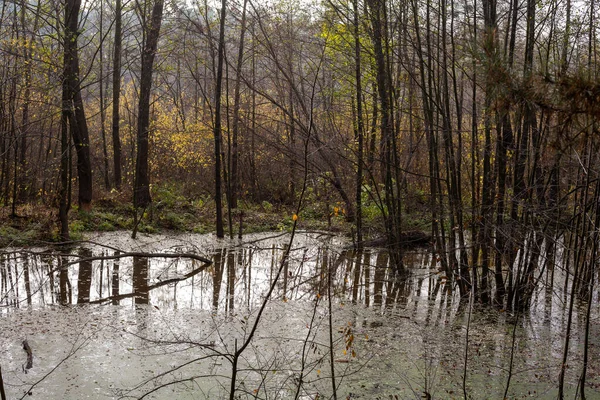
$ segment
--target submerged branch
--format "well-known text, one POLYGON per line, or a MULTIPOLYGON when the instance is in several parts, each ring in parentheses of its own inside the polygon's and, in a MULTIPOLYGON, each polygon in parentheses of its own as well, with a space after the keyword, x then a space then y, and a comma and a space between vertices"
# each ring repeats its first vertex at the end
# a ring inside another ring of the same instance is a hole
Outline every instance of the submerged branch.
POLYGON ((100 256, 96 256, 81 258, 75 261, 73 261, 63 264, 63 268, 64 267, 80 263, 80 262, 104 260, 109 260, 125 258, 130 257, 153 258, 187 258, 195 260, 200 261, 206 264, 205 267, 213 263, 212 261, 204 257, 195 254, 189 253, 160 253, 138 252, 125 252, 119 254, 100 256))
MULTIPOLYGON (((166 285, 175 283, 186 280, 194 276, 203 271, 213 263, 209 261, 203 264, 203 265, 180 277, 163 280, 151 285, 147 286, 144 291, 149 291, 166 285)), ((100 304, 111 301, 115 300, 119 300, 133 297, 137 295, 137 292, 131 292, 133 293, 122 294, 110 296, 92 301, 89 301, 89 304, 100 304)))
POLYGON ((27 340, 23 340, 22 344, 23 348, 27 355, 27 360, 26 364, 24 368, 25 372, 33 367, 33 357, 32 350, 27 340))

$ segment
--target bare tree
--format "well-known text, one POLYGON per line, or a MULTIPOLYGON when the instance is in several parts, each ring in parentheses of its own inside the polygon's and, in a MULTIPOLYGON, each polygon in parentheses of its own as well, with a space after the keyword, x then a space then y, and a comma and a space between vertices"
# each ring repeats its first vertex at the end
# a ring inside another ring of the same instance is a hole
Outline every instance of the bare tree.
POLYGON ((78 196, 78 204, 81 210, 90 210, 92 200, 92 169, 90 155, 90 142, 87 122, 81 90, 79 64, 78 38, 81 33, 79 26, 79 16, 81 5, 81 0, 66 0, 65 9, 64 56, 64 79, 68 92, 67 105, 71 111, 68 113, 70 133, 75 147, 77 158, 77 168, 79 185, 78 196))
POLYGON ((137 147, 136 166, 136 170, 134 188, 134 199, 133 203, 135 208, 145 208, 151 203, 150 190, 148 153, 148 147, 150 124, 150 103, 154 62, 158 44, 164 4, 163 0, 155 0, 153 3, 151 16, 148 22, 143 14, 142 20, 149 25, 144 26, 145 38, 142 50, 141 61, 140 92, 138 110, 137 147))
POLYGON ((221 125, 221 103, 225 48, 225 30, 226 8, 226 0, 222 0, 221 6, 217 64, 215 97, 213 134, 214 140, 215 184, 216 227, 216 233, 218 238, 224 238, 224 233, 222 207, 222 189, 221 176, 222 172, 221 161, 222 144, 221 125))
POLYGON ((113 156, 114 184, 116 189, 120 191, 122 183, 122 163, 120 131, 120 107, 121 85, 122 32, 122 0, 116 0, 115 5, 114 39, 113 56, 112 89, 112 101, 113 105, 112 112, 112 134, 113 156))

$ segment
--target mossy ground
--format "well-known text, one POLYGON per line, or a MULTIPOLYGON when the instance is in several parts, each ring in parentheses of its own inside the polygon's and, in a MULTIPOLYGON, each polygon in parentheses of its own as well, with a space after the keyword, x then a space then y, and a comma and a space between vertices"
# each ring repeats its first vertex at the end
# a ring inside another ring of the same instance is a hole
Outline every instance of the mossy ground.
MULTIPOLYGON (((152 205, 144 210, 138 210, 138 216, 142 216, 137 231, 145 233, 185 232, 190 233, 208 233, 216 231, 215 220, 215 204, 210 195, 192 198, 183 194, 183 189, 171 185, 156 186, 152 190, 152 205)), ((11 215, 11 206, 0 206, 0 246, 31 245, 43 242, 58 242, 60 228, 58 218, 58 208, 40 201, 16 206, 16 216, 11 215)), ((135 214, 130 193, 113 191, 108 192, 99 192, 92 205, 91 211, 78 210, 77 206, 73 206, 69 213, 69 223, 71 240, 80 240, 85 232, 104 231, 130 231, 134 229, 135 214)), ((236 236, 241 226, 244 234, 269 231, 281 231, 290 230, 293 224, 294 206, 290 205, 274 204, 267 201, 253 202, 243 198, 238 202, 239 207, 231 212, 231 227, 236 236)), ((331 231, 351 236, 355 225, 348 221, 340 204, 320 201, 314 197, 306 200, 299 216, 299 228, 306 230, 320 230, 331 231)), ((365 238, 382 236, 384 230, 383 221, 376 207, 368 203, 363 203, 364 233, 365 238)), ((414 211, 403 216, 404 230, 428 230, 427 213, 414 211)), ((229 227, 229 214, 226 204, 223 210, 226 235, 229 227)))
MULTIPOLYGON (((216 230, 214 201, 187 201, 180 199, 175 202, 166 202, 155 199, 151 206, 144 211, 137 231, 146 233, 177 232, 210 233, 216 230)), ((0 207, 0 246, 31 245, 47 242, 58 242, 60 228, 58 218, 58 210, 43 204, 27 204, 16 207, 16 216, 11 216, 11 207, 0 207)), ((69 224, 71 239, 80 240, 85 232, 101 231, 134 230, 134 209, 131 203, 118 198, 103 198, 93 203, 92 210, 88 212, 73 207, 69 213, 69 224)), ((232 229, 237 236, 241 221, 243 234, 268 231, 282 231, 292 229, 294 210, 288 206, 242 202, 239 208, 231 212, 232 229)), ((350 234, 352 225, 342 215, 327 217, 300 214, 300 229, 327 230, 350 234)), ((227 207, 223 210, 226 235, 229 227, 227 207)), ((138 215, 142 215, 142 211, 138 211, 138 215)))

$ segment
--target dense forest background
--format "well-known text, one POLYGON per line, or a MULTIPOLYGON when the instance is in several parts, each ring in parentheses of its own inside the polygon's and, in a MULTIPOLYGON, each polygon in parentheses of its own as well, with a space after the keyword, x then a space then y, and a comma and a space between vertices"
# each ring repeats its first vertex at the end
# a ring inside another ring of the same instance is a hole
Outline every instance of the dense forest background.
POLYGON ((598 13, 595 1, 548 0, 470 1, 429 0, 288 2, 203 2, 102 0, 26 1, 3 1, 0 14, 0 203, 17 218, 20 204, 43 205, 57 210, 61 239, 69 239, 68 217, 72 199, 80 211, 119 194, 134 206, 136 219, 144 217, 155 193, 169 187, 192 201, 214 202, 217 236, 224 236, 224 221, 234 222, 244 204, 301 204, 300 217, 323 216, 315 204, 323 203, 352 223, 357 246, 364 244, 364 221, 379 218, 395 271, 403 272, 402 237, 415 215, 425 215, 442 273, 466 296, 473 292, 482 303, 525 309, 541 276, 559 265, 573 276, 572 295, 592 299, 600 217, 598 117, 600 113, 598 13))

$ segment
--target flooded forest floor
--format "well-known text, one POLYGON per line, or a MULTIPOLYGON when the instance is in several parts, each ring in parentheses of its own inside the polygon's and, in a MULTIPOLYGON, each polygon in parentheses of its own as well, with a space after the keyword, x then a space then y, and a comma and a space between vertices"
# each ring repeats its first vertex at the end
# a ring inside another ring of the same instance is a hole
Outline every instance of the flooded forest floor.
MULTIPOLYGON (((192 200, 180 194, 176 190, 162 187, 153 191, 153 202, 151 207, 145 211, 138 228, 141 233, 194 233, 201 234, 215 232, 215 210, 214 201, 209 197, 192 200)), ((43 204, 31 204, 18 205, 13 216, 11 207, 0 207, 0 246, 30 245, 42 242, 58 242, 60 229, 58 218, 58 210, 43 204)), ((88 212, 75 209, 69 213, 69 229, 72 240, 82 239, 85 232, 108 232, 134 229, 134 211, 130 198, 127 194, 110 192, 94 202, 92 210, 88 212)), ((241 227, 243 234, 272 231, 289 231, 293 224, 293 210, 288 207, 267 202, 255 203, 240 201, 240 207, 231 214, 231 229, 236 236, 241 227)), ((353 224, 346 222, 345 210, 338 204, 329 204, 325 202, 314 202, 305 206, 301 215, 303 229, 314 230, 324 230, 341 233, 350 236, 353 224)), ((365 235, 377 237, 384 231, 383 223, 377 216, 365 219, 365 235)), ((415 223, 407 225, 411 229, 417 228, 427 230, 428 225, 421 214, 416 215, 415 223)), ((228 213, 225 213, 226 232, 229 227, 228 213)))
MULTIPOLYGON (((49 246, 7 248, 0 254, 0 366, 8 398, 57 399, 167 399, 228 399, 233 386, 236 398, 281 399, 309 399, 336 398, 389 399, 461 399, 530 398, 553 399, 557 397, 557 378, 562 360, 568 311, 564 279, 557 268, 553 285, 540 286, 528 311, 521 315, 482 306, 459 297, 439 274, 434 256, 426 248, 404 254, 408 272, 400 277, 391 270, 386 252, 373 248, 356 253, 347 239, 328 232, 299 233, 285 259, 289 233, 275 232, 247 235, 241 240, 218 240, 211 234, 141 234, 134 241, 128 232, 86 233, 86 240, 68 249, 49 246), (32 366, 23 347, 25 341, 32 352, 32 366), (231 385, 235 353, 235 385, 231 385)), ((586 304, 581 303, 574 309, 565 388, 567 398, 575 398, 582 369, 586 304)), ((586 390, 587 398, 600 398, 599 304, 596 297, 592 311, 586 390)))

